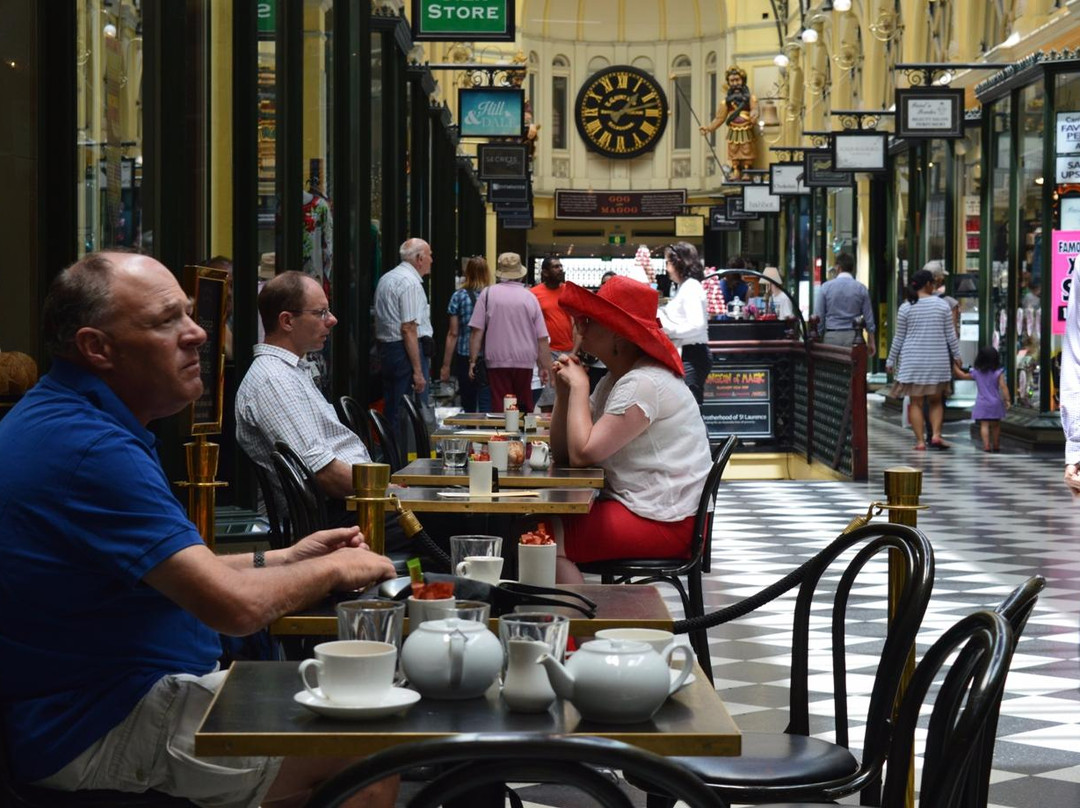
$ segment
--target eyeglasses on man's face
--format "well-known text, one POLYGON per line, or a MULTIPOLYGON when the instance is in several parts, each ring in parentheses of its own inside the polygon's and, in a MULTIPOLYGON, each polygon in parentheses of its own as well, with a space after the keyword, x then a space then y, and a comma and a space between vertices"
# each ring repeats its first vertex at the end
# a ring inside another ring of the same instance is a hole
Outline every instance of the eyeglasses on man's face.
POLYGON ((296 314, 309 313, 315 315, 320 319, 324 321, 328 319, 331 315, 331 312, 329 308, 322 308, 320 309, 310 309, 290 310, 290 312, 296 314))

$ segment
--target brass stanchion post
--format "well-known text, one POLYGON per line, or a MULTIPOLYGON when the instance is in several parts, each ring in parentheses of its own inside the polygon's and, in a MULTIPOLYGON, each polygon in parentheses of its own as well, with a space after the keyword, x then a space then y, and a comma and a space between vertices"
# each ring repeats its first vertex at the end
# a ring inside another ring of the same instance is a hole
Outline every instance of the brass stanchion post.
MULTIPOLYGON (((911 467, 899 466, 884 470, 884 491, 889 509, 889 522, 913 527, 917 527, 917 511, 922 487, 922 471, 911 467)), ((896 619, 896 606, 901 592, 906 583, 906 573, 897 556, 897 552, 893 549, 890 553, 889 572, 889 621, 896 619)), ((894 708, 894 716, 913 675, 915 667, 915 652, 913 647, 905 663, 894 708)), ((914 806, 914 764, 910 767, 905 805, 914 806)), ((911 750, 912 762, 915 750, 911 750)))
POLYGON ((212 550, 215 546, 215 525, 214 520, 216 497, 216 488, 228 486, 226 482, 215 481, 218 466, 219 444, 207 442, 205 434, 195 435, 195 442, 185 443, 186 463, 189 480, 177 483, 177 485, 188 489, 188 515, 200 534, 205 544, 212 550))
POLYGON ((374 553, 385 555, 385 512, 387 505, 393 503, 393 498, 386 496, 390 478, 390 465, 375 463, 363 463, 352 465, 353 481, 355 496, 347 497, 347 507, 357 509, 357 521, 368 545, 374 553))

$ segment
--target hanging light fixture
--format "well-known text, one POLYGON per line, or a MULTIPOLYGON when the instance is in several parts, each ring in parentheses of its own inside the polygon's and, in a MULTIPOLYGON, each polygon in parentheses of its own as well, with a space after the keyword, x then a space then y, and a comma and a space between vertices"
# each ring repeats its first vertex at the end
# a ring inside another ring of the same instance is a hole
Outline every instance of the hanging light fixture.
POLYGON ((811 25, 803 28, 800 34, 800 37, 803 42, 807 44, 812 44, 818 41, 819 36, 817 31, 811 25))
POLYGON ((852 0, 833 0, 832 5, 832 10, 839 12, 845 12, 850 11, 852 4, 852 0))
POLYGON ((790 62, 789 58, 785 53, 779 53, 774 57, 773 61, 776 66, 782 69, 786 68, 790 62))

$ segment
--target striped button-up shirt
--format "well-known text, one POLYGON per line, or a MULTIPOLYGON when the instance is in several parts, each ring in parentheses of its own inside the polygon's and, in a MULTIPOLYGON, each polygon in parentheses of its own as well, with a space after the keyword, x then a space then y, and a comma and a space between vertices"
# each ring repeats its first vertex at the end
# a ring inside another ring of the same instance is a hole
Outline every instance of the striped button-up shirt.
POLYGON ((401 329, 403 323, 416 322, 419 337, 432 337, 433 331, 430 316, 430 307, 424 289, 422 279, 415 267, 404 261, 382 277, 377 286, 374 301, 376 324, 376 339, 380 342, 394 342, 403 340, 401 329))

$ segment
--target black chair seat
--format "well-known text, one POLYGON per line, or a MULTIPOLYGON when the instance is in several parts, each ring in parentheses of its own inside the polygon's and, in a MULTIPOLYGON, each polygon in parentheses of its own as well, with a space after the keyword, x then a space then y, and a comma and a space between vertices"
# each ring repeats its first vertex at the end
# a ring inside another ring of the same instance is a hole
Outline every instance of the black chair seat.
POLYGON ((824 782, 852 776, 858 771, 859 762, 848 749, 813 737, 780 733, 742 733, 742 753, 737 757, 677 757, 671 759, 692 771, 707 783, 720 782, 729 785, 757 786, 773 789, 786 785, 802 786, 808 782, 824 782))

